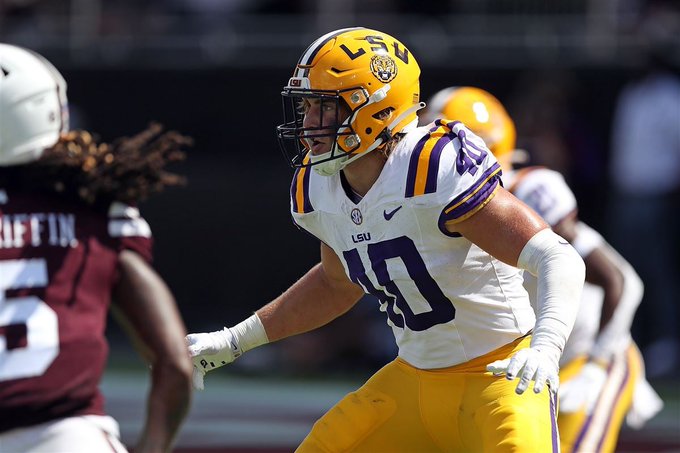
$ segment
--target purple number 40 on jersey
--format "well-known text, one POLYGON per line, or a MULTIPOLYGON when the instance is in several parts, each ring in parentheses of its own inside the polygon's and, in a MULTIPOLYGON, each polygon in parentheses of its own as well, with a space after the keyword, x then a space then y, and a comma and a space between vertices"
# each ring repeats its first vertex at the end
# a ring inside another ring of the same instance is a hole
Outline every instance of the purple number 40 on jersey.
POLYGON ((444 294, 428 271, 413 241, 405 235, 394 239, 368 244, 367 249, 368 256, 378 283, 386 291, 376 288, 367 275, 357 249, 343 252, 343 256, 348 266, 351 280, 360 285, 369 293, 377 297, 381 302, 386 304, 386 311, 390 320, 395 326, 403 328, 404 326, 413 331, 424 331, 435 325, 447 323, 454 319, 456 311, 452 303, 444 294), (431 307, 430 311, 417 314, 413 312, 406 299, 389 274, 386 261, 395 258, 400 258, 415 285, 424 299, 431 307), (399 308, 401 314, 395 312, 394 305, 399 308))

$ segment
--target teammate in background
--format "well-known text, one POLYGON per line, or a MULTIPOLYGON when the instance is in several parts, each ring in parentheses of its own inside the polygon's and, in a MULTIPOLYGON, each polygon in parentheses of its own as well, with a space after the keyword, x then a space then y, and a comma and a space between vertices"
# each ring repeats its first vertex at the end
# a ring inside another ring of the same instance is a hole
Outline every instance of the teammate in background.
POLYGON ((105 335, 106 314, 111 306, 151 367, 152 382, 148 400, 145 426, 134 452, 168 452, 190 405, 192 365, 184 344, 185 328, 170 290, 151 266, 151 232, 134 203, 181 181, 180 177, 164 170, 167 162, 183 158, 182 147, 189 144, 189 139, 173 132, 163 133, 157 124, 131 138, 123 138, 111 144, 97 144, 86 131, 69 131, 65 80, 44 57, 19 47, 0 43, 0 443, 1 452, 124 452, 116 421, 104 413, 103 398, 98 387, 105 368, 108 350, 105 335))
POLYGON ((376 296, 399 345, 398 357, 373 375, 361 388, 345 397, 316 423, 299 448, 300 452, 526 451, 557 452, 558 446, 553 399, 558 383, 558 360, 575 317, 584 277, 584 264, 574 249, 548 228, 541 218, 499 185, 500 167, 483 142, 460 123, 443 123, 418 129, 416 112, 425 105, 419 101, 419 67, 412 53, 400 41, 380 31, 350 27, 322 35, 306 49, 283 91, 284 121, 276 130, 284 152, 296 168, 291 188, 291 209, 295 224, 320 239, 321 261, 285 292, 238 325, 211 333, 191 334, 186 338, 195 364, 195 385, 202 389, 204 373, 228 363, 253 347, 320 327, 349 310, 365 292, 376 296), (537 275, 543 291, 536 318, 522 283, 522 276, 516 265, 537 275))
MULTIPOLYGON (((450 87, 440 91, 432 97, 422 121, 428 122, 442 117, 460 120, 484 141, 502 166, 504 186, 541 215, 559 235, 570 241, 586 263, 586 280, 579 312, 573 330, 562 355, 560 377, 561 383, 558 421, 562 452, 613 452, 626 412, 630 426, 638 428, 661 409, 663 403, 645 380, 642 358, 630 335, 632 320, 643 295, 643 284, 633 268, 594 230, 578 218, 576 199, 564 179, 558 172, 542 167, 527 167, 513 171, 516 133, 514 123, 499 100, 484 90, 473 87, 450 87)), ((524 283, 534 300, 537 293, 535 278, 527 273, 524 283)))

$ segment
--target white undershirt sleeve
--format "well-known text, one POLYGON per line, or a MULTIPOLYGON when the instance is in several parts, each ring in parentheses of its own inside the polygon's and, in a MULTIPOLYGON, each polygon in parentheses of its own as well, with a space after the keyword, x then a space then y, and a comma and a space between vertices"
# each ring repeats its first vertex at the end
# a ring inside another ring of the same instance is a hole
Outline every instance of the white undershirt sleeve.
POLYGON ((557 365, 567 339, 573 327, 581 298, 581 294, 585 278, 585 264, 574 248, 564 239, 548 228, 534 235, 527 243, 523 249, 518 260, 518 267, 526 270, 537 277, 537 291, 536 322, 532 337, 531 346, 549 354, 557 365))

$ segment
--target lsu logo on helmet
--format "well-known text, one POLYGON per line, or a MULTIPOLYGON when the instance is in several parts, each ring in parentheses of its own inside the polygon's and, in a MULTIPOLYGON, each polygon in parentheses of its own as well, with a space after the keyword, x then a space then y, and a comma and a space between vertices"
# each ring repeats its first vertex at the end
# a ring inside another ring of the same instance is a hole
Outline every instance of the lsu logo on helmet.
POLYGON ((396 77, 398 69, 395 61, 386 55, 375 55, 371 58, 370 65, 370 69, 374 76, 380 81, 384 83, 387 83, 391 81, 396 77))
POLYGON ((284 120, 277 128, 277 136, 283 154, 293 167, 313 167, 316 172, 326 176, 335 174, 346 165, 362 155, 380 148, 411 125, 417 125, 417 111, 425 106, 419 100, 420 90, 419 83, 420 69, 416 60, 404 44, 386 33, 361 27, 335 30, 317 38, 302 54, 282 92, 284 120), (344 117, 336 120, 339 124, 330 129, 318 118, 305 125, 305 113, 298 106, 315 99, 338 112, 342 107, 344 117), (328 137, 333 142, 328 152, 316 155, 311 153, 302 137, 328 137))

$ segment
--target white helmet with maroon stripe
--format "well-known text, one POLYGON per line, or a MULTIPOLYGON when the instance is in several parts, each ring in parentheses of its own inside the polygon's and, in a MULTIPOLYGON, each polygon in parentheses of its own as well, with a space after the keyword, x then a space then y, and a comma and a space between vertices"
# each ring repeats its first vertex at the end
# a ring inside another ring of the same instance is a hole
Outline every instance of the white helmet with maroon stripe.
POLYGON ((66 82, 57 69, 43 57, 31 51, 17 46, 0 43, 0 167, 27 163, 38 159, 44 150, 54 145, 58 140, 61 133, 68 131, 68 110, 66 94, 66 82))

